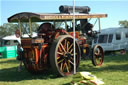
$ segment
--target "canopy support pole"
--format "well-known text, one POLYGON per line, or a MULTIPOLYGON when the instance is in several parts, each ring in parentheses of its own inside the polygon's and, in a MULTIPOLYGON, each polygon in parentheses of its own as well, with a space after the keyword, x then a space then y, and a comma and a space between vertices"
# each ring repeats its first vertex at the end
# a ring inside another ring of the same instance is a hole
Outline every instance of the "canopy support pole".
POLYGON ((32 25, 31 18, 29 18, 29 25, 30 35, 32 38, 32 25))
POLYGON ((65 21, 65 29, 68 30, 68 26, 67 28, 68 24, 67 26, 67 21, 65 21))
POLYGON ((22 30, 21 23, 20 19, 18 19, 19 29, 20 33, 20 37, 22 34, 22 30))
POLYGON ((99 32, 101 32, 101 27, 100 18, 98 18, 99 26, 99 32))

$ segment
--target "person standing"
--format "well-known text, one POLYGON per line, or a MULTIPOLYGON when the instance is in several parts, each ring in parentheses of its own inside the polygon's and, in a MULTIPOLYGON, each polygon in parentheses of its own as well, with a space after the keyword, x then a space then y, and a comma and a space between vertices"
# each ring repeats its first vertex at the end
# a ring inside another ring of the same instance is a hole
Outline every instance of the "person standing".
POLYGON ((17 55, 18 53, 17 59, 19 62, 18 70, 20 73, 22 69, 23 57, 23 47, 22 49, 21 44, 18 44, 17 47, 17 55))

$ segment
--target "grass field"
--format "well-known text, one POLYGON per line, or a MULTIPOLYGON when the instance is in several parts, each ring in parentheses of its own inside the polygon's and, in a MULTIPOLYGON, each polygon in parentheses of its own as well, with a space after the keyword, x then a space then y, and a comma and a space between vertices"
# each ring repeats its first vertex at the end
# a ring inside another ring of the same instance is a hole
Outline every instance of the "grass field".
MULTIPOLYGON (((71 82, 73 77, 72 76, 66 77, 57 77, 57 75, 49 71, 45 73, 43 73, 39 75, 33 75, 27 72, 23 66, 23 68, 22 72, 18 72, 17 69, 18 65, 18 61, 15 60, 15 58, 11 59, 0 59, 0 85, 69 85, 70 81, 71 82)), ((105 83, 105 85, 128 85, 128 52, 126 55, 122 55, 118 54, 119 55, 113 55, 105 56, 104 63, 102 67, 95 67, 92 65, 90 60, 82 60, 80 64, 79 70, 77 71, 86 71, 90 72, 95 75, 99 78, 103 79, 103 80, 105 83)))

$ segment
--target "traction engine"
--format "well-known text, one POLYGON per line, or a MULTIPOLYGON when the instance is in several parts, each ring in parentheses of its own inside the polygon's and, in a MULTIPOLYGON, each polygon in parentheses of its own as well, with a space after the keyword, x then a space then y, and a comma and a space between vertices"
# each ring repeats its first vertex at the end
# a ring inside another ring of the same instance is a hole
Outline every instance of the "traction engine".
POLYGON ((73 32, 72 22, 73 16, 72 12, 74 7, 70 6, 63 5, 59 7, 60 13, 42 14, 26 12, 20 13, 14 15, 9 18, 8 19, 9 22, 18 22, 20 30, 16 32, 16 36, 20 36, 21 40, 21 44, 23 49, 24 59, 23 61, 26 69, 30 72, 33 73, 39 73, 44 71, 45 70, 51 69, 55 72, 62 76, 66 76, 71 75, 74 73, 74 56, 75 54, 76 70, 77 70, 79 66, 80 62, 80 59, 83 58, 89 57, 92 61, 93 65, 97 66, 101 66, 103 62, 104 56, 103 50, 101 46, 97 45, 93 47, 91 47, 91 40, 95 38, 95 37, 98 32, 92 30, 93 26, 93 25, 88 22, 88 18, 100 18, 108 16, 105 14, 89 14, 90 8, 87 6, 79 7, 81 6, 76 6, 75 9, 78 13, 75 15, 76 21, 79 21, 78 25, 76 22, 75 26, 75 31, 76 29, 75 36, 75 53, 74 55, 73 32), (29 37, 24 37, 21 35, 23 30, 22 31, 21 22, 29 22, 30 31, 29 37), (45 22, 41 24, 37 30, 37 35, 36 37, 32 37, 32 23, 30 22, 45 22), (61 29, 59 25, 59 22, 64 22, 66 26, 61 26, 65 29, 61 29), (68 25, 70 20, 71 23, 69 27, 68 25))

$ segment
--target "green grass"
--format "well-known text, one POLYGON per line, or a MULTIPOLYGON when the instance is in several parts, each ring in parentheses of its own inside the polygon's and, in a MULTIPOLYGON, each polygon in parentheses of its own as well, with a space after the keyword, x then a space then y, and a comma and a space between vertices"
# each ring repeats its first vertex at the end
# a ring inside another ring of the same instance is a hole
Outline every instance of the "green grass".
MULTIPOLYGON (((27 72, 23 66, 23 68, 22 72, 18 72, 17 69, 18 65, 18 61, 15 60, 15 58, 11 59, 0 59, 0 85, 68 85, 73 79, 73 77, 72 76, 66 77, 59 77, 55 74, 51 72, 46 72, 39 75, 33 75, 27 72)), ((97 67, 93 66, 90 60, 82 60, 78 71, 86 71, 90 72, 95 75, 99 78, 103 79, 103 80, 105 83, 105 85, 128 85, 128 52, 127 55, 119 55, 121 54, 110 56, 105 56, 104 63, 102 67, 97 67)))

